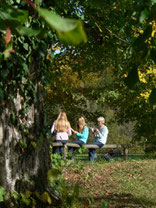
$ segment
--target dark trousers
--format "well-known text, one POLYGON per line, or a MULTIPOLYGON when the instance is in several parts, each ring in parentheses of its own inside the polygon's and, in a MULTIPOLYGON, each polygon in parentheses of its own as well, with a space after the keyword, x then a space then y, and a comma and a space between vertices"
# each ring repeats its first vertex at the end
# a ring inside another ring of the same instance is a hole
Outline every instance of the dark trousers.
MULTIPOLYGON (((81 146, 86 143, 82 142, 84 141, 78 140, 76 140, 71 143, 78 144, 81 146)), ((71 152, 72 152, 76 149, 78 149, 74 147, 70 147, 69 150, 71 152)))
MULTIPOLYGON (((53 146, 53 154, 58 153, 59 155, 59 152, 62 156, 64 153, 64 146, 58 147, 53 146)), ((64 145, 69 141, 67 140, 56 140, 53 142, 60 142, 64 145)))
MULTIPOLYGON (((94 160, 94 156, 96 151, 96 149, 91 149, 93 148, 89 149, 89 160, 92 161, 94 160)), ((104 144, 98 141, 92 143, 89 145, 98 145, 99 147, 100 148, 104 146, 104 144)))

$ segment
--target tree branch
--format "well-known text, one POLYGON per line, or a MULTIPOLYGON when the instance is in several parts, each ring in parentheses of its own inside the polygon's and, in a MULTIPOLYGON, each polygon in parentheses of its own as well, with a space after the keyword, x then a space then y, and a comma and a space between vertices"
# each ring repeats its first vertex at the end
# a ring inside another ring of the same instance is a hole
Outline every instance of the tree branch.
MULTIPOLYGON (((106 27, 104 28, 112 35, 121 41, 126 43, 129 44, 128 41, 125 40, 121 38, 115 34, 109 29, 106 27)), ((99 30, 100 32, 104 32, 103 31, 97 23, 95 21, 95 24, 99 30)))
POLYGON ((128 41, 121 38, 115 34, 109 29, 106 27, 104 28, 115 37, 121 41, 126 43, 129 44, 129 42, 128 41))
POLYGON ((34 3, 29 0, 23 0, 25 1, 30 5, 31 5, 33 9, 36 9, 36 5, 34 3))

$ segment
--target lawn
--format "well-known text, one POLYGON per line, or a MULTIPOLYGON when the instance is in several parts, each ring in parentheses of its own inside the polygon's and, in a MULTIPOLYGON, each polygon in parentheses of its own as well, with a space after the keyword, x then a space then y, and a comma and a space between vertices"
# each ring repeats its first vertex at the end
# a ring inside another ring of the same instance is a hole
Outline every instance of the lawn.
POLYGON ((63 169, 65 180, 65 182, 69 182, 72 187, 75 183, 79 185, 79 201, 81 201, 82 207, 101 208, 99 207, 116 208, 129 208, 133 207, 140 208, 145 207, 149 208, 149 207, 153 208, 156 207, 156 160, 152 159, 130 159, 126 161, 122 159, 117 160, 112 162, 108 162, 103 159, 98 159, 92 163, 88 161, 84 160, 80 160, 76 159, 75 161, 71 163, 63 169))

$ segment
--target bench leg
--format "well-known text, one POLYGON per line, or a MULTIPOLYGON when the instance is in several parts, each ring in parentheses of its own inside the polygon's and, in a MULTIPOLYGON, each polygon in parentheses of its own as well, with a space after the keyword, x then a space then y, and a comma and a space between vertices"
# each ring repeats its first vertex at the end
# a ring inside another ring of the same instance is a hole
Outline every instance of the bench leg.
POLYGON ((67 157, 68 149, 67 145, 64 145, 64 158, 66 161, 67 157))

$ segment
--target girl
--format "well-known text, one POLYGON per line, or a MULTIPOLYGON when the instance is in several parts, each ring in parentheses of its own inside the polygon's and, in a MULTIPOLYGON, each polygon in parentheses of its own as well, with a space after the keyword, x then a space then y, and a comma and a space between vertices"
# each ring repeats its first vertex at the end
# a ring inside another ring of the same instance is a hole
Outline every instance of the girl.
MULTIPOLYGON (((82 116, 78 118, 77 121, 77 127, 78 131, 76 131, 72 129, 71 129, 74 134, 75 134, 77 138, 78 139, 73 142, 71 143, 79 144, 81 147, 82 145, 87 143, 87 141, 89 134, 89 129, 86 124, 85 121, 84 116, 83 118, 82 116)), ((72 152, 76 149, 73 147, 72 147, 68 150, 71 152, 72 152)))
MULTIPOLYGON (((70 122, 68 120, 65 112, 60 112, 60 113, 56 121, 54 121, 54 122, 51 129, 51 133, 53 134, 55 133, 56 140, 54 141, 57 142, 61 142, 62 144, 66 144, 68 142, 69 138, 70 135, 72 134, 71 129, 70 122)), ((53 150, 53 154, 58 153, 60 152, 62 156, 63 153, 64 155, 64 150, 63 146, 61 147, 55 147, 54 145, 53 150)))

